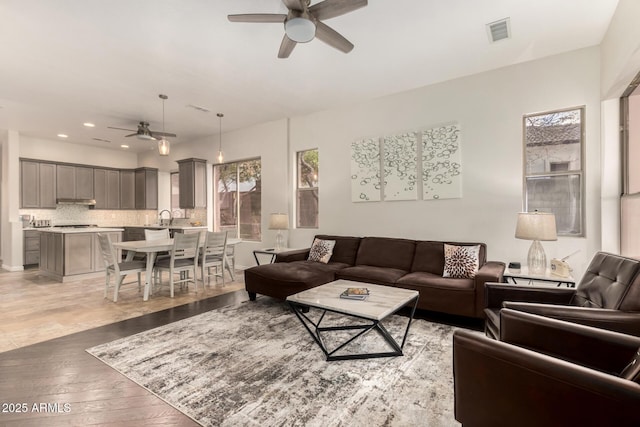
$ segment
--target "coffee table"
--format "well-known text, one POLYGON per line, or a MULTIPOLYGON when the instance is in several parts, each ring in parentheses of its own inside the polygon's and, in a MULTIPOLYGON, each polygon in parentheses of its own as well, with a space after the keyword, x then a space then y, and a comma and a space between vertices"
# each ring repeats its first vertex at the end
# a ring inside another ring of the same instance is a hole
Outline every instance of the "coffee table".
POLYGON ((324 353, 327 361, 386 357, 403 356, 403 349, 416 308, 419 294, 417 291, 367 283, 344 280, 337 280, 287 297, 287 301, 298 318, 324 353), (386 352, 336 354, 336 353, 371 330, 375 330, 393 350, 386 352), (400 345, 394 339, 381 322, 413 301, 411 313, 400 345), (323 333, 342 330, 361 330, 332 349, 328 349, 322 337, 323 333), (320 326, 327 312, 332 312, 355 318, 365 320, 357 324, 334 326, 320 326), (340 298, 340 294, 349 287, 368 288, 371 293, 366 300, 353 300, 340 298), (308 313, 310 308, 319 309, 323 312, 317 321, 313 322, 308 313))

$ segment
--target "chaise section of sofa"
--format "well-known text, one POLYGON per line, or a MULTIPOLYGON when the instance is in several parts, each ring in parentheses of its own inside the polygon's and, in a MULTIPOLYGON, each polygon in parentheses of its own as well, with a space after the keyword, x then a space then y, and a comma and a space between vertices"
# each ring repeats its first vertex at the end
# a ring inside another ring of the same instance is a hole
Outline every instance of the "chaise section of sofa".
POLYGON ((275 263, 257 266, 247 269, 244 273, 245 287, 251 300, 255 300, 257 294, 265 295, 284 300, 288 296, 334 280, 337 271, 354 264, 361 238, 344 236, 317 235, 316 238, 324 240, 332 240, 336 241, 330 261, 326 264, 307 260, 309 253, 309 249, 298 250, 281 253, 276 256, 275 263))

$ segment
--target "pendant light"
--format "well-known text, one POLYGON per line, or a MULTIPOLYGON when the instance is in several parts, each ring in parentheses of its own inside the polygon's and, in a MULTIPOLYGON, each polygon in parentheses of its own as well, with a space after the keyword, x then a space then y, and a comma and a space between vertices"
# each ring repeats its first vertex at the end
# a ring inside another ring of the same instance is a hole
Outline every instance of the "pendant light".
MULTIPOLYGON (((170 152, 170 144, 168 140, 163 136, 158 142, 158 151, 160 156, 168 156, 170 152)), ((169 98, 167 95, 161 94, 158 96, 162 99, 163 111, 163 127, 162 125, 163 134, 165 133, 165 116, 164 101, 169 98)))
POLYGON ((225 115, 221 113, 217 113, 217 117, 219 118, 219 151, 217 159, 218 159, 218 163, 222 163, 223 161, 222 140, 222 119, 225 115))

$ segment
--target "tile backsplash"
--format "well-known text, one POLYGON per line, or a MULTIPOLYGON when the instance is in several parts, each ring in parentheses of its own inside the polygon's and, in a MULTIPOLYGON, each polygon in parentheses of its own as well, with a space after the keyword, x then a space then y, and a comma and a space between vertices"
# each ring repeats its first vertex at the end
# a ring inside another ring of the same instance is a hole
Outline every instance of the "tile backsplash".
MULTIPOLYGON (((151 224, 156 224, 158 221, 158 211, 154 210, 100 210, 90 209, 86 206, 78 205, 59 205, 54 209, 19 209, 19 215, 31 215, 32 219, 43 219, 50 220, 52 225, 77 224, 95 224, 99 226, 127 226, 151 224)), ((193 209, 188 211, 188 217, 193 221, 199 221, 206 226, 206 209, 193 209)), ((183 217, 176 214, 174 217, 183 217)))

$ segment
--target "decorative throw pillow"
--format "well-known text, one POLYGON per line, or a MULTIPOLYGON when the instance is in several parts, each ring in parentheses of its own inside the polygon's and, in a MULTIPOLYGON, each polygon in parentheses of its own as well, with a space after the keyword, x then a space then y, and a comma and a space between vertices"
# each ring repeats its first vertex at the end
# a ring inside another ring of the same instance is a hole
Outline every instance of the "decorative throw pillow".
POLYGON ((444 244, 444 251, 445 259, 443 277, 462 278, 474 278, 479 268, 479 257, 480 245, 470 246, 461 246, 444 244))
POLYGON ((313 261, 325 263, 328 263, 332 255, 336 240, 324 240, 315 238, 313 243, 311 247, 308 259, 309 261, 313 261))
POLYGON ((635 382, 640 384, 640 348, 634 356, 631 361, 620 374, 621 377, 635 382))

